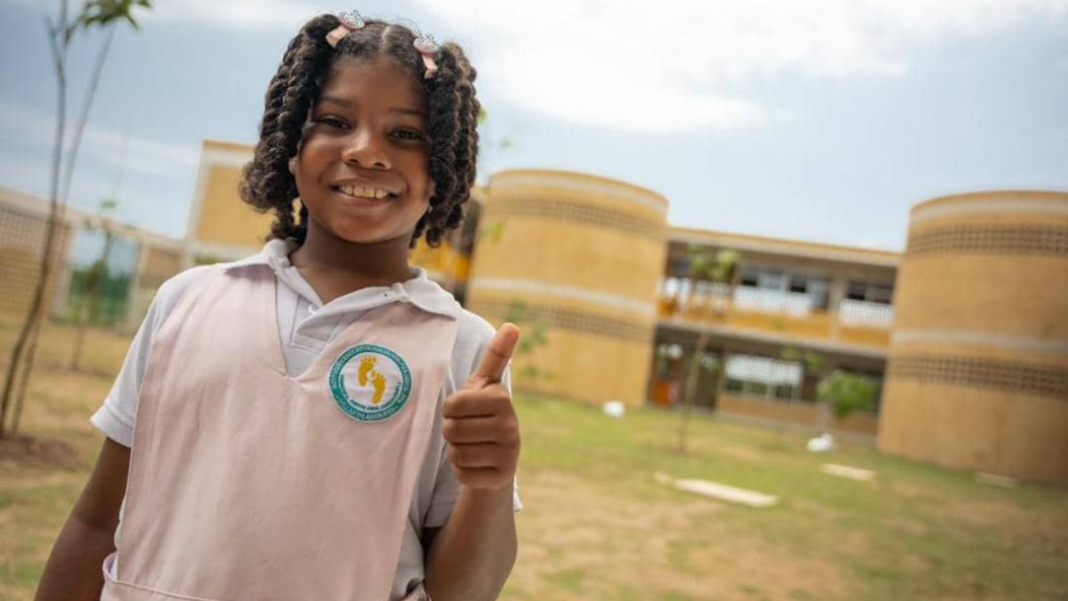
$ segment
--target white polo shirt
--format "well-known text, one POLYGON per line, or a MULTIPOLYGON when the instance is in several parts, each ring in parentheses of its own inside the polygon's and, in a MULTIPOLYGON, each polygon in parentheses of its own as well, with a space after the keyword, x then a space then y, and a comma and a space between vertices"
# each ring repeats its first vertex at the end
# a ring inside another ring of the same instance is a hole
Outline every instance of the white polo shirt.
MULTIPOLYGON (((288 374, 294 377, 305 371, 333 339, 368 310, 392 302, 410 302, 425 311, 459 317, 458 330, 449 373, 436 405, 434 433, 416 485, 392 591, 391 598, 400 599, 425 576, 424 551, 421 540, 423 529, 443 527, 461 489, 448 462, 442 431, 442 404, 446 397, 456 391, 476 369, 495 329, 483 318, 459 307, 452 295, 428 278, 424 270, 416 268, 410 280, 387 287, 370 287, 344 295, 324 305, 310 285, 290 262, 288 256, 294 247, 289 241, 271 240, 258 255, 227 265, 223 269, 272 269, 277 277, 276 295, 278 328, 288 374)), ((91 422, 109 438, 127 447, 131 447, 139 393, 155 335, 175 308, 185 291, 207 271, 207 266, 192 268, 165 282, 159 290, 133 342, 111 391, 101 407, 91 418, 91 422)), ((513 506, 517 512, 522 507, 516 489, 513 506)), ((509 373, 506 369, 502 383, 510 389, 509 373)), ((115 540, 117 545, 121 531, 121 515, 115 540)))

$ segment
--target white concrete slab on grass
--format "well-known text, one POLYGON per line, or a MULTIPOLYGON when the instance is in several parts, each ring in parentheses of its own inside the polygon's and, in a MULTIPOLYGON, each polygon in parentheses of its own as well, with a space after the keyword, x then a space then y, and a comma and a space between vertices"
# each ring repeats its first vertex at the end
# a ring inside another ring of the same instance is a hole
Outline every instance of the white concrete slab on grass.
POLYGON ((716 483, 703 480, 678 480, 674 483, 677 489, 731 503, 754 507, 768 507, 776 505, 778 501, 776 496, 766 494, 716 483))
POLYGON ((980 472, 975 476, 977 482, 990 485, 1006 488, 1012 488, 1017 485, 1017 481, 1013 478, 1006 476, 980 472))
POLYGON ((667 474, 660 472, 654 473, 654 478, 658 483, 665 484, 672 484, 674 480, 672 477, 667 474))
POLYGON ((821 471, 826 474, 862 481, 873 481, 875 476, 874 472, 870 470, 835 464, 821 464, 821 471))

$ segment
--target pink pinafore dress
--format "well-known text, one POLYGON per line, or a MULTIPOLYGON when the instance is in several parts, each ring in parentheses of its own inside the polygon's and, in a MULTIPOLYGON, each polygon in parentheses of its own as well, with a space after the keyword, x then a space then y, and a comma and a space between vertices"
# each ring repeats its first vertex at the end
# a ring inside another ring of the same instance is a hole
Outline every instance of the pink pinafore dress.
MULTIPOLYGON (((418 475, 429 444, 437 400, 444 384, 457 329, 456 318, 426 312, 407 302, 392 302, 368 310, 336 337, 307 371, 293 378, 286 373, 275 311, 275 275, 266 269, 215 270, 186 293, 155 339, 139 399, 123 523, 116 554, 105 565, 117 561, 115 578, 106 570, 102 601, 299 601, 387 601, 397 566, 403 533, 418 475)), ((408 599, 425 599, 421 586, 408 599)))

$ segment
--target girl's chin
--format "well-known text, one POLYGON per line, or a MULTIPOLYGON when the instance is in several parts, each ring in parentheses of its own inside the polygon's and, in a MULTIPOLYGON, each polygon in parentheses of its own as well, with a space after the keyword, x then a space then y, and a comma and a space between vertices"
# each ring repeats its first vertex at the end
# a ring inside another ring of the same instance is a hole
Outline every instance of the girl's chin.
POLYGON ((371 231, 365 228, 357 229, 343 228, 339 228, 332 231, 335 237, 346 243, 364 245, 387 243, 393 241, 402 242, 406 245, 410 239, 414 229, 409 231, 405 234, 398 235, 379 231, 371 231))

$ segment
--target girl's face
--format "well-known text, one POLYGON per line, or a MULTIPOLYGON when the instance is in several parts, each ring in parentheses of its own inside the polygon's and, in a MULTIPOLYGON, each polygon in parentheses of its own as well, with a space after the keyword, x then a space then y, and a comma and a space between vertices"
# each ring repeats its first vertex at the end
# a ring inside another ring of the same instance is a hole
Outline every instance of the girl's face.
POLYGON ((402 238, 407 245, 419 220, 427 211, 434 186, 429 176, 429 141, 426 120, 426 97, 408 72, 387 57, 374 60, 344 59, 334 66, 332 73, 310 115, 310 124, 297 155, 289 162, 300 195, 312 222, 308 230, 319 229, 351 243, 373 243, 402 238))

